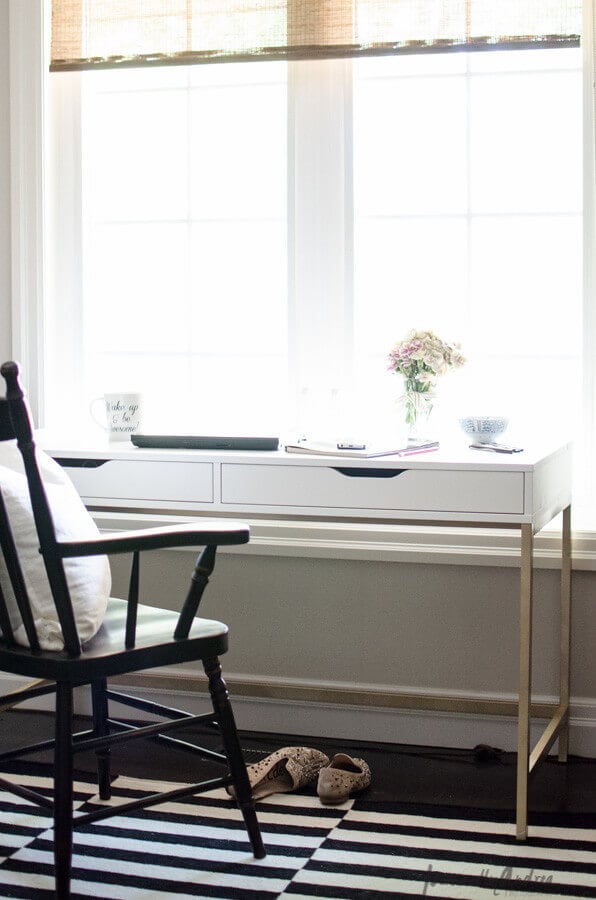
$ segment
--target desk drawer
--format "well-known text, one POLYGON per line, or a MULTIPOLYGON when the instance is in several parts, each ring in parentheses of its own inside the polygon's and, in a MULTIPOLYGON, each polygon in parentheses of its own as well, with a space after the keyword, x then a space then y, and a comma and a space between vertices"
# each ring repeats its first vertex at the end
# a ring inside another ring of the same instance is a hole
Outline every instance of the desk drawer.
POLYGON ((199 502, 214 503, 212 463, 108 460, 62 460, 63 467, 83 498, 101 498, 119 500, 141 500, 199 502))
POLYGON ((223 463, 222 468, 222 503, 249 506, 319 508, 340 510, 355 509, 436 512, 518 514, 524 513, 524 472, 491 472, 430 469, 376 470, 385 473, 390 472, 389 477, 374 477, 374 470, 354 467, 245 465, 223 463))

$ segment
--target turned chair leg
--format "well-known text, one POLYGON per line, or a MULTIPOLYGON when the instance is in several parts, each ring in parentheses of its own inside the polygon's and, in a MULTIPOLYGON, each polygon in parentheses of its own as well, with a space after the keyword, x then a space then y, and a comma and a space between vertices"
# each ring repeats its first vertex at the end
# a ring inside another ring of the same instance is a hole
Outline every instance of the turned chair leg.
MULTIPOLYGON (((92 682, 91 688, 93 719, 93 731, 95 737, 104 737, 109 733, 108 722, 107 684, 106 679, 102 679, 92 682)), ((111 766, 110 749, 96 750, 99 795, 102 800, 111 800, 111 766)))
POLYGON ((226 685, 222 677, 222 671, 218 658, 203 661, 204 668, 209 682, 209 688, 215 714, 218 720, 235 790, 236 801, 242 813, 255 859, 265 858, 266 853, 263 843, 249 781, 226 685))
POLYGON ((73 691, 72 685, 68 683, 58 682, 56 686, 56 703, 54 777, 54 848, 56 896, 59 900, 67 900, 70 896, 70 887, 72 863, 73 835, 73 758, 72 735, 73 691))

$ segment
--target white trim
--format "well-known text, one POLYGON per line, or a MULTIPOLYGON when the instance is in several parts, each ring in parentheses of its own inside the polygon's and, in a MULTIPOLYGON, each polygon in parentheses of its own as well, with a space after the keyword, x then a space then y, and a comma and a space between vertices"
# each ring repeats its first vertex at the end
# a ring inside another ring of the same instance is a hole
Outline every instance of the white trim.
MULTIPOLYGON (((472 529, 450 527, 440 528, 340 522, 322 522, 279 520, 255 520, 242 516, 252 530, 250 543, 239 548, 221 548, 221 552, 267 556, 407 562, 500 567, 518 567, 520 556, 520 530, 480 528, 472 529)), ((94 510, 91 514, 103 532, 155 527, 167 524, 196 522, 199 517, 102 511, 94 510)), ((535 539, 535 566, 540 569, 557 569, 560 565, 560 532, 554 528, 542 531, 535 539)), ((575 532, 573 540, 573 569, 589 571, 596 571, 596 532, 575 532)), ((194 552, 184 549, 171 552, 194 552)))
POLYGON ((47 102, 48 116, 46 140, 46 168, 47 174, 46 227, 45 354, 44 378, 47 385, 44 410, 46 421, 60 421, 64 414, 64 397, 69 396, 68 409, 84 409, 87 405, 84 395, 82 374, 84 369, 82 333, 84 317, 82 295, 83 238, 81 180, 81 102, 81 73, 70 72, 61 74, 55 73, 48 80, 47 102), (72 372, 82 376, 73 380, 72 372))
POLYGON ((584 0, 582 45, 583 59, 583 110, 584 132, 583 161, 583 375, 583 434, 577 443, 578 469, 583 478, 583 487, 588 497, 596 497, 596 469, 592 463, 596 445, 596 425, 593 414, 596 394, 596 307, 594 301, 596 290, 596 92, 595 88, 596 50, 594 0, 584 0))
MULTIPOLYGON (((404 709, 384 709, 380 707, 234 696, 233 686, 231 694, 236 722, 241 730, 276 734, 313 735, 355 741, 370 741, 434 747, 472 748, 481 742, 509 751, 515 751, 517 722, 514 716, 497 716, 404 709)), ((570 753, 596 759, 596 698, 579 697, 572 700, 570 753)), ((168 705, 174 705, 196 713, 205 711, 205 697, 193 692, 134 687, 131 693, 168 705)), ((0 673, 0 691, 3 695, 22 686, 27 680, 0 673)), ((53 709, 53 698, 50 694, 27 702, 22 708, 47 711, 53 709)), ((90 702, 86 688, 76 692, 76 712, 87 716, 91 711, 90 702)), ((284 683, 325 688, 327 684, 298 679, 283 679, 284 683)), ((462 691, 441 691, 440 696, 457 700, 471 696, 462 691)), ((437 691, 390 688, 390 690, 418 694, 422 699, 430 693, 437 697, 437 691)), ((537 741, 544 726, 542 720, 538 720, 533 726, 532 741, 537 741)), ((513 694, 485 694, 482 699, 513 700, 513 694)), ((226 672, 226 679, 231 685, 236 677, 249 682, 252 676, 236 676, 226 672)), ((533 698, 540 703, 555 701, 550 695, 533 698)), ((134 711, 127 707, 126 716, 135 717, 134 711)), ((117 684, 116 689, 126 692, 124 684, 117 684)), ((370 685, 372 689, 388 689, 384 686, 370 685)), ((163 672, 175 676, 175 670, 169 669, 163 672)), ((355 685, 360 691, 367 686, 355 685)), ((273 686, 277 680, 271 677, 270 681, 273 686)), ((146 712, 137 714, 147 719, 146 712)))
MULTIPOLYGON (((408 744, 430 747, 472 747, 483 742, 510 752, 516 750, 517 716, 376 707, 372 705, 254 697, 234 693, 234 681, 262 683, 262 678, 226 672, 225 677, 229 687, 237 725, 241 730, 285 734, 317 736, 350 740, 408 744)), ((328 683, 305 679, 287 679, 268 677, 266 682, 273 688, 286 686, 328 690, 334 688, 377 691, 419 696, 422 704, 429 695, 455 701, 463 700, 516 701, 516 695, 511 693, 485 693, 473 695, 461 690, 447 690, 413 689, 408 686, 396 686, 328 683)), ((596 758, 596 698, 577 697, 572 700, 570 716, 571 728, 570 753, 577 755, 596 758)), ((205 710, 205 695, 192 691, 135 686, 129 689, 132 694, 197 713, 205 710)), ((182 686, 189 671, 170 669, 151 671, 153 675, 180 676, 182 686)), ((532 724, 531 736, 533 744, 541 737, 545 720, 536 718, 532 724)), ((87 696, 79 695, 78 712, 86 715, 90 710, 87 696)), ((555 704, 556 698, 549 695, 538 695, 532 698, 535 703, 555 704)), ((127 691, 123 681, 114 686, 116 690, 127 691)), ((127 715, 134 716, 134 712, 127 708, 127 715)))
POLYGON ((43 215, 44 168, 43 164, 44 82, 43 74, 45 31, 45 3, 38 0, 9 0, 11 179, 12 272, 12 353, 25 367, 29 392, 34 418, 39 422, 39 413, 43 408, 43 286, 44 282, 43 215))
MULTIPOLYGON (((257 700, 234 696, 232 691, 235 716, 239 729, 283 733, 289 731, 297 735, 318 735, 333 738, 384 743, 399 743, 428 747, 472 748, 481 742, 510 752, 516 749, 517 721, 515 717, 392 709, 386 710, 376 708, 261 699, 257 700)), ((583 698, 571 705, 570 753, 596 759, 596 700, 583 698)), ((531 724, 531 741, 534 746, 544 729, 544 720, 531 724)), ((556 753, 556 743, 551 753, 556 753)))

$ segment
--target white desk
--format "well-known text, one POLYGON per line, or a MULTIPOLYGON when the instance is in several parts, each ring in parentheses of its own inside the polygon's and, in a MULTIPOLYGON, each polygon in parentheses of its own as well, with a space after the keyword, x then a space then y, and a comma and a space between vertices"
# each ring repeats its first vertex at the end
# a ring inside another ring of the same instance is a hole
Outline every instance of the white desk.
MULTIPOLYGON (((568 750, 571 563, 570 513, 571 493, 571 445, 508 455, 461 449, 404 457, 384 457, 366 460, 320 457, 273 452, 139 450, 127 444, 57 442, 41 435, 38 443, 63 463, 88 507, 140 511, 152 510, 240 516, 256 515, 438 524, 458 523, 469 527, 500 526, 521 530, 519 641, 518 751, 516 813, 518 839, 527 837, 527 794, 529 774, 559 738, 559 760, 566 761, 568 750), (548 725, 534 749, 530 753, 532 605, 533 535, 562 511, 560 641, 560 695, 548 725)), ((503 712, 493 701, 477 701, 477 712, 503 712)), ((420 701, 420 707, 436 709, 440 706, 420 701)))

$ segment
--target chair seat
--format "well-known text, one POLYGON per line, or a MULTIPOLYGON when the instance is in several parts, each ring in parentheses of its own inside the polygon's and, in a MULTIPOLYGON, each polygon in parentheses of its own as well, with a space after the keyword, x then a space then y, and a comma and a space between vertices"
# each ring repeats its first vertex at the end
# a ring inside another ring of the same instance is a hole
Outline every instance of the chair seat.
POLYGON ((188 638, 173 641, 172 637, 179 613, 139 604, 138 611, 135 646, 132 650, 123 648, 128 603, 122 599, 110 598, 102 625, 96 635, 84 646, 81 656, 73 659, 64 652, 46 651, 34 653, 22 647, 9 648, 0 640, 0 669, 22 675, 50 680, 65 680, 74 684, 85 683, 96 678, 120 674, 144 668, 176 664, 201 658, 216 657, 226 652, 228 645, 228 628, 223 622, 195 617, 188 638), (197 641, 202 645, 197 654, 197 641))

